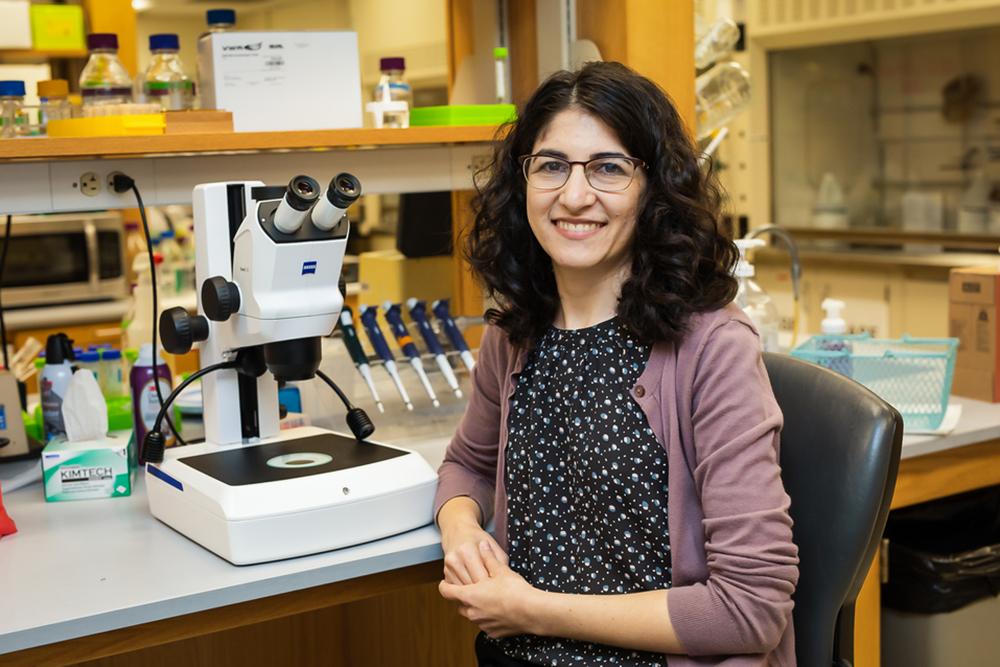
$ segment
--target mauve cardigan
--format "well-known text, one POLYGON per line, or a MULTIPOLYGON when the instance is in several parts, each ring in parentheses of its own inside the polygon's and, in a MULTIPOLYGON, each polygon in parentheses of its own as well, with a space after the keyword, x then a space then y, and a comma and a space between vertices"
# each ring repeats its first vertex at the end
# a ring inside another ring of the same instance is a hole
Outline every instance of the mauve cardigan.
MULTIPOLYGON (((668 598, 669 618, 686 655, 668 655, 670 666, 706 665, 747 666, 795 664, 791 597, 798 579, 798 550, 793 542, 788 498, 781 481, 778 460, 778 435, 783 421, 760 356, 758 334, 741 310, 732 304, 719 310, 693 315, 681 344, 656 343, 632 393, 669 458, 668 520, 673 570, 668 598)), ((488 326, 480 346, 469 405, 440 467, 434 515, 450 498, 469 495, 479 506, 486 521, 494 514, 497 541, 507 550, 504 464, 509 403, 527 352, 513 347, 501 330, 488 326)))

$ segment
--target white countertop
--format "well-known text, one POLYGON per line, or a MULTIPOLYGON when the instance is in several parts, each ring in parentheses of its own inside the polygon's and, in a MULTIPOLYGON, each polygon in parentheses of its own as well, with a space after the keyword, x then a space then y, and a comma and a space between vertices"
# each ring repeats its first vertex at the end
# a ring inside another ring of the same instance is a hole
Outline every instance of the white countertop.
MULTIPOLYGON (((141 477, 132 496, 120 499, 54 503, 46 503, 37 484, 6 494, 3 499, 20 532, 0 540, 0 654, 60 641, 432 561, 441 558, 438 530, 431 526, 367 544, 326 553, 265 564, 237 567, 195 544, 153 518, 148 511, 141 477)), ((905 436, 904 459, 1000 437, 1000 406, 958 398, 964 412, 957 428, 947 436, 905 436)), ((450 437, 442 434, 452 428, 462 408, 458 401, 433 420, 418 414, 416 434, 412 423, 385 427, 380 434, 384 440, 416 449, 436 468, 450 437)))

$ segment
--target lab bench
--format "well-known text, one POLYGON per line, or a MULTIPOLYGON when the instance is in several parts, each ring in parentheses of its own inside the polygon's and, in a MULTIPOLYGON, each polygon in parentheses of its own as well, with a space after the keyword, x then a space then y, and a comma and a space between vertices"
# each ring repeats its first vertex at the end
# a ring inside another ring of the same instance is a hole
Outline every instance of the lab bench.
MULTIPOLYGON (((406 664, 463 665, 472 661, 471 640, 477 630, 437 596, 435 585, 441 574, 439 532, 432 526, 334 552, 237 568, 175 532, 149 515, 142 480, 132 496, 124 499, 46 504, 37 485, 16 491, 3 498, 21 532, 0 540, 0 660, 5 665, 67 664, 102 659, 94 665, 129 664, 170 657, 179 661, 223 655, 222 664, 248 651, 264 660, 269 650, 291 662, 302 651, 323 651, 330 664, 390 665, 407 655, 406 664)), ((906 436, 893 508, 1000 483, 1000 406, 954 397, 964 412, 956 429, 946 436, 906 436)), ((858 602, 857 666, 878 664, 878 591, 876 566, 858 602)), ((399 443, 416 450, 435 467, 441 462, 449 437, 425 435, 399 443)), ((406 434, 402 427, 383 432, 387 442, 406 434)), ((454 409, 446 420, 455 421, 461 412, 454 409)))

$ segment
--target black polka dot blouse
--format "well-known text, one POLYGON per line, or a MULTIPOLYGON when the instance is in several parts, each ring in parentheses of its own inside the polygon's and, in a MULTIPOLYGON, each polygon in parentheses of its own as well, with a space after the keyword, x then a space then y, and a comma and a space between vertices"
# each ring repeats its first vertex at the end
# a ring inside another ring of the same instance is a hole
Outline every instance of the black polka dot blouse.
MULTIPOLYGON (((508 536, 510 566, 538 589, 564 593, 606 595, 670 588, 671 560, 667 520, 667 456, 630 391, 645 367, 651 348, 636 342, 618 318, 582 330, 549 329, 527 359, 511 401, 505 464, 508 499, 508 536)), ((665 665, 662 655, 573 640, 526 635, 496 640, 505 654, 531 663, 556 667, 571 665, 665 665)))

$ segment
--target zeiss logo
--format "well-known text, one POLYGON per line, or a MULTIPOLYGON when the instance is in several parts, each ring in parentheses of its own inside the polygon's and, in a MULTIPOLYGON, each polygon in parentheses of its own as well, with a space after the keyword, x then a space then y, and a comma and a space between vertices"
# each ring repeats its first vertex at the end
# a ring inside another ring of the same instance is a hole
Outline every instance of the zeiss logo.
POLYGON ((315 275, 317 268, 317 261, 306 261, 302 263, 301 275, 315 275))

